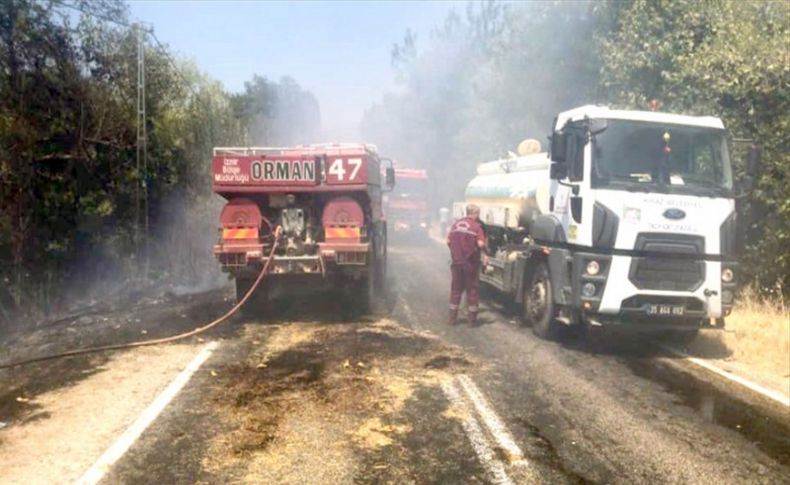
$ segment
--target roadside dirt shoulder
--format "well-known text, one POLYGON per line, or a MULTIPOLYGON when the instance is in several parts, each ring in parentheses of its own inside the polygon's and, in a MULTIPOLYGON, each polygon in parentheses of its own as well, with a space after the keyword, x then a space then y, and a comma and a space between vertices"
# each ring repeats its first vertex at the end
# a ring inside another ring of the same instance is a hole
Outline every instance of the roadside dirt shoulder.
POLYGON ((790 400, 790 314, 761 314, 758 325, 754 315, 749 319, 742 318, 737 309, 733 320, 727 322, 727 329, 723 331, 713 330, 702 331, 696 340, 681 348, 692 357, 702 358, 726 372, 737 375, 764 387, 782 394, 790 400))
POLYGON ((171 380, 194 357, 199 345, 173 345, 168 346, 141 348, 115 355, 107 361, 100 357, 96 358, 97 366, 88 365, 84 371, 92 375, 70 386, 36 395, 19 396, 20 404, 30 409, 0 431, 0 460, 4 465, 0 469, 0 483, 15 484, 52 483, 67 483, 79 478, 171 380))

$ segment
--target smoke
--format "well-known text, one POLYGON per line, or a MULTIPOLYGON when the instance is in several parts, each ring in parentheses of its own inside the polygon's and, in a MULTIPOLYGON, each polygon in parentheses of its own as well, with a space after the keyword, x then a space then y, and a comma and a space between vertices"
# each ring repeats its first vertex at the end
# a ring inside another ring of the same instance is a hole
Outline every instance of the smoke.
MULTIPOLYGON (((471 5, 464 13, 450 12, 444 23, 423 39, 408 33, 402 44, 393 49, 393 65, 400 83, 397 91, 386 94, 365 112, 359 129, 365 141, 378 145, 381 155, 402 161, 403 166, 428 169, 430 180, 429 201, 433 218, 439 209, 463 198, 464 185, 472 178, 477 163, 506 155, 524 138, 537 138, 545 144, 551 122, 556 112, 595 100, 595 90, 598 83, 598 62, 594 54, 595 4, 572 2, 512 4, 488 3, 471 5)), ((226 282, 210 250, 217 237, 217 219, 223 200, 210 193, 209 147, 194 145, 188 155, 191 164, 207 164, 199 170, 188 171, 186 179, 177 181, 191 188, 189 193, 164 189, 154 210, 148 257, 152 281, 185 289, 201 289, 226 282)), ((256 75, 238 95, 217 94, 231 113, 218 125, 241 126, 237 134, 218 137, 217 144, 290 145, 315 142, 322 137, 321 116, 316 98, 288 77, 275 82, 256 75)), ((70 292, 98 295, 121 291, 131 286, 131 275, 139 275, 142 259, 122 257, 133 252, 130 231, 104 231, 113 235, 77 264, 80 268, 79 282, 70 292)))
POLYGON ((404 165, 428 169, 432 181, 431 200, 434 215, 438 208, 462 199, 464 186, 473 176, 477 163, 505 156, 525 138, 538 138, 545 147, 553 117, 560 111, 594 101, 599 61, 592 54, 594 18, 592 4, 571 2, 517 4, 488 3, 471 5, 464 15, 451 11, 443 25, 437 27, 428 40, 417 39, 408 32, 403 43, 393 48, 393 65, 402 84, 400 92, 387 94, 366 111, 361 126, 365 139, 376 144, 384 155, 403 161, 404 165))
POLYGON ((151 266, 154 270, 150 276, 153 282, 157 282, 177 294, 199 292, 219 287, 227 283, 229 277, 221 272, 220 267, 213 254, 212 246, 218 242, 218 216, 224 203, 223 199, 206 191, 205 196, 196 200, 179 191, 169 195, 161 204, 161 210, 157 220, 156 232, 151 235, 153 243, 149 246, 150 250, 149 258, 151 266))
POLYGON ((277 83, 272 82, 263 77, 255 75, 251 81, 245 83, 245 91, 234 98, 238 114, 245 119, 248 129, 247 144, 258 146, 290 146, 298 144, 308 144, 316 140, 321 130, 321 119, 318 101, 312 93, 303 89, 295 80, 289 77, 284 77, 277 83))
MULTIPOLYGON (((66 299, 81 302, 118 296, 127 296, 140 288, 148 292, 167 291, 178 294, 206 291, 228 284, 229 278, 224 274, 211 249, 218 241, 218 219, 225 200, 211 191, 211 148, 204 145, 199 153, 191 153, 176 185, 165 187, 151 197, 150 229, 146 237, 148 241, 144 248, 129 248, 128 239, 114 237, 101 243, 91 256, 94 261, 85 260, 80 271, 81 287, 66 299), (117 255, 136 253, 134 258, 118 258, 117 255), (105 264, 95 265, 97 254, 105 264)), ((231 105, 246 132, 245 140, 222 139, 213 141, 217 145, 242 144, 264 146, 287 146, 313 142, 320 130, 320 114, 318 104, 313 94, 301 88, 292 78, 285 77, 276 83, 255 75, 246 85, 243 93, 230 96, 231 105)), ((223 135, 233 137, 233 130, 225 130, 223 135)))

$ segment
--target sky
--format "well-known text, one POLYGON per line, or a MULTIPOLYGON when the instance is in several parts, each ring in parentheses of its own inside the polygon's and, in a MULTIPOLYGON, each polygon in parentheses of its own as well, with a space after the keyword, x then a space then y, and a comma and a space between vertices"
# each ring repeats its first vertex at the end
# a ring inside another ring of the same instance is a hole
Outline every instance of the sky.
POLYGON ((276 81, 284 76, 291 76, 302 86, 315 94, 319 101, 323 125, 329 137, 358 137, 358 126, 365 109, 381 98, 383 92, 396 90, 395 74, 390 63, 392 46, 402 40, 408 28, 417 34, 417 45, 427 40, 432 29, 442 23, 451 8, 464 10, 464 1, 338 2, 188 1, 134 0, 129 2, 132 20, 150 23, 159 39, 170 46, 178 55, 195 61, 201 69, 222 82, 230 92, 243 91, 244 83, 255 73, 276 81))

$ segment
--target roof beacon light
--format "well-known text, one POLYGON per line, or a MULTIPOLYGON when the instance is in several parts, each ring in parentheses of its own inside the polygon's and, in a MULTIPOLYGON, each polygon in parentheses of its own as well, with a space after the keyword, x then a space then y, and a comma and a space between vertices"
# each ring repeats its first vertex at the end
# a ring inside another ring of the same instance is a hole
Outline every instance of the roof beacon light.
POLYGON ((668 131, 663 134, 663 139, 665 143, 664 152, 666 154, 670 154, 672 150, 669 144, 671 137, 670 133, 668 131))

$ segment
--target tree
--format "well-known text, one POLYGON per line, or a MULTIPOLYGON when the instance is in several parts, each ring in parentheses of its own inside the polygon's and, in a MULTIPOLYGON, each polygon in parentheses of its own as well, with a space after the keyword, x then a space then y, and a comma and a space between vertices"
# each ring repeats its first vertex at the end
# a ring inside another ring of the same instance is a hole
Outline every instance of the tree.
MULTIPOLYGON (((790 63, 787 56, 787 40, 790 36, 790 18, 784 5, 777 2, 741 2, 643 1, 611 5, 614 30, 601 30, 598 35, 602 61, 602 88, 610 100, 622 106, 643 109, 649 99, 660 99, 666 111, 720 116, 735 138, 747 138, 762 147, 764 167, 752 205, 746 205, 741 215, 741 223, 748 226, 747 250, 743 254, 744 268, 750 276, 768 287, 780 280, 786 289, 790 283, 790 124, 790 63)), ((744 169, 742 155, 733 158, 739 173, 744 169)))
POLYGON ((505 156, 524 138, 537 138, 544 142, 554 113, 578 104, 594 101, 597 89, 599 64, 596 52, 591 52, 596 16, 591 5, 572 3, 513 5, 488 2, 469 6, 464 16, 452 11, 426 44, 418 49, 414 35, 408 32, 402 44, 393 48, 393 63, 404 86, 403 94, 389 94, 366 112, 362 125, 363 135, 381 148, 384 153, 403 160, 408 164, 428 168, 435 183, 434 202, 441 205, 462 198, 464 184, 473 176, 477 162, 505 156))
POLYGON ((245 83, 245 91, 233 97, 232 101, 236 115, 248 129, 247 144, 262 146, 284 146, 314 141, 320 127, 320 115, 318 103, 313 94, 304 90, 290 77, 283 77, 278 84, 258 75, 254 75, 252 80, 245 83))
POLYGON ((125 4, 111 0, 81 0, 71 4, 42 0, 10 0, 0 3, 0 280, 7 284, 0 285, 0 323, 11 320, 13 315, 38 309, 51 310, 96 288, 105 294, 110 287, 125 287, 131 277, 146 285, 168 280, 193 281, 217 268, 209 251, 216 233, 217 198, 211 194, 210 160, 212 146, 240 144, 259 134, 267 141, 285 143, 311 136, 320 122, 316 99, 288 77, 276 85, 256 76, 242 95, 232 95, 190 63, 179 60, 150 35, 145 38, 148 169, 144 174, 136 168, 137 30, 128 27, 125 4), (135 195, 143 182, 146 186, 151 232, 136 240, 135 195), (142 274, 138 248, 147 239, 152 271, 142 274))

